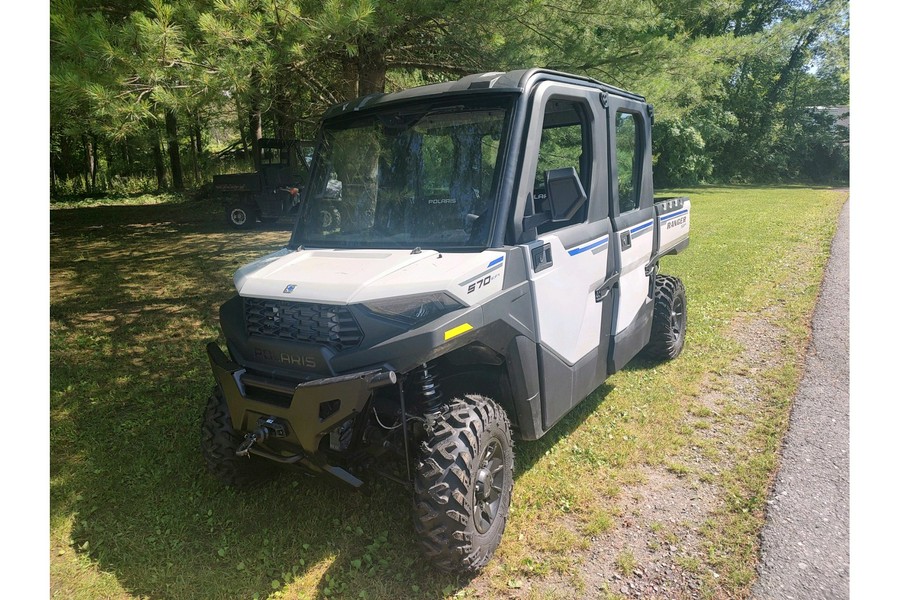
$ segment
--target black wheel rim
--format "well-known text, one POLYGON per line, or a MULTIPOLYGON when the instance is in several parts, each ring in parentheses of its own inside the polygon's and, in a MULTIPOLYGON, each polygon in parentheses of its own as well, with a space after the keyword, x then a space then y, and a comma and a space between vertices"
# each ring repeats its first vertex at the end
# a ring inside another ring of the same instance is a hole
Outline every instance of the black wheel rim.
POLYGON ((670 327, 672 334, 672 341, 677 344, 680 340, 684 332, 685 318, 685 308, 683 298, 677 294, 673 302, 670 318, 670 327))
POLYGON ((502 447, 497 439, 492 439, 488 444, 483 454, 475 478, 474 503, 475 511, 475 526, 478 532, 483 534, 487 532, 494 522, 499 511, 506 477, 505 466, 505 458, 502 447))
POLYGON ((231 219, 234 224, 239 226, 245 224, 247 220, 246 212, 242 209, 233 209, 231 212, 231 219))

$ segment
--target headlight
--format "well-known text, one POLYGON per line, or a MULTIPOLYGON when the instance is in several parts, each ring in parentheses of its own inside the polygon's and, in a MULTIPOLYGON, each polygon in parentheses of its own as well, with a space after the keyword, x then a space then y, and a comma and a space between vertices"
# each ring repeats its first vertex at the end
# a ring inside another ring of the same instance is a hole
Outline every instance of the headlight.
POLYGON ((377 315, 393 319, 412 326, 418 326, 464 306, 444 291, 431 293, 401 297, 397 297, 367 302, 363 304, 366 308, 377 315))

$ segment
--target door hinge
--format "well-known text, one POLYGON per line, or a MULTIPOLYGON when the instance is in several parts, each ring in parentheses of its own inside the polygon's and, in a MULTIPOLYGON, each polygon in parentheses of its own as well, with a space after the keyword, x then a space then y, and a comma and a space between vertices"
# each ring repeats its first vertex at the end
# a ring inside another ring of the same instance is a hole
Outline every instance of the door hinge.
POLYGON ((533 272, 536 273, 552 266, 553 262, 552 258, 551 245, 546 243, 531 249, 532 265, 533 272))

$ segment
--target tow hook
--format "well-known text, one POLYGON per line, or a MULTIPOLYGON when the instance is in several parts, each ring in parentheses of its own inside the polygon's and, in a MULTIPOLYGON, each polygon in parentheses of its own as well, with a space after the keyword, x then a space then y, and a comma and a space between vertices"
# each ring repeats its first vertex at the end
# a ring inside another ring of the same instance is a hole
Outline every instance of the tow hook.
POLYGON ((245 435, 244 439, 235 452, 237 456, 249 456, 250 448, 257 442, 262 442, 270 438, 283 438, 287 436, 287 429, 286 425, 275 417, 261 417, 257 422, 258 428, 254 431, 245 435))

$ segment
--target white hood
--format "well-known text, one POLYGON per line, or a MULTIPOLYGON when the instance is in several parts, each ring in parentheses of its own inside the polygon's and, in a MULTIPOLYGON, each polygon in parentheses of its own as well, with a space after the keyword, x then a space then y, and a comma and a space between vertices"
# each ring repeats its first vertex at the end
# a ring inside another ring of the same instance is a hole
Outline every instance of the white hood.
POLYGON ((446 291, 469 306, 500 290, 501 284, 473 293, 468 293, 469 279, 487 270, 489 266, 496 265, 490 272, 502 278, 504 253, 493 251, 474 253, 442 253, 425 249, 414 254, 411 250, 302 250, 296 252, 284 249, 239 269, 233 280, 240 296, 337 304, 350 304, 375 299, 441 291, 446 291))

